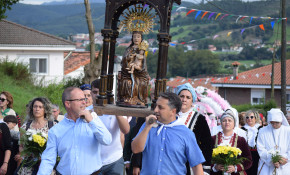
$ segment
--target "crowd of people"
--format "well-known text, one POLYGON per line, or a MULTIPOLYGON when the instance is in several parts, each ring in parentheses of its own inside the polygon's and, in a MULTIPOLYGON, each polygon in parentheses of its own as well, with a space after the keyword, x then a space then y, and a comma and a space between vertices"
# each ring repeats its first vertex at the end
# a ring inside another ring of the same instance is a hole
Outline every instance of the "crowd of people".
POLYGON ((70 87, 65 89, 62 95, 62 102, 67 112, 62 116, 59 106, 50 102, 47 98, 39 97, 33 99, 26 105, 27 113, 26 117, 21 126, 19 115, 13 110, 13 97, 11 93, 4 91, 0 93, 0 174, 15 175, 67 175, 71 174, 78 175, 126 175, 137 175, 141 174, 148 175, 156 174, 173 175, 226 174, 270 175, 274 173, 278 175, 286 175, 290 169, 290 126, 290 114, 285 116, 280 109, 272 109, 264 116, 256 110, 251 110, 239 113, 233 107, 228 107, 214 120, 207 115, 198 111, 195 105, 199 103, 199 95, 193 87, 188 83, 178 86, 176 93, 166 92, 160 94, 156 103, 156 107, 153 114, 145 118, 109 115, 98 115, 94 110, 93 103, 99 94, 100 81, 96 80, 89 84, 85 84, 79 87, 70 87), (42 155, 31 155, 31 160, 38 160, 38 164, 23 161, 23 151, 25 147, 20 141, 20 130, 34 130, 48 135, 46 147, 42 155), (241 163, 226 166, 218 163, 213 163, 212 158, 213 149, 220 145, 227 145, 241 149, 241 153, 238 157, 244 158, 241 163), (272 162, 273 152, 281 156, 278 162, 272 162))

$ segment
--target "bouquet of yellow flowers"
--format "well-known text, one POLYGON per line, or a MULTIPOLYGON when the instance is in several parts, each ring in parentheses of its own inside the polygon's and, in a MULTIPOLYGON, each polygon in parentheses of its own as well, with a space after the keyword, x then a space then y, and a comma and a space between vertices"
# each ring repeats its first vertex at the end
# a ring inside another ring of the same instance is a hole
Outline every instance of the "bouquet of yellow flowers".
POLYGON ((240 156, 242 152, 239 148, 228 146, 230 145, 220 145, 216 147, 218 148, 214 148, 213 151, 212 156, 212 160, 213 164, 219 164, 224 165, 225 170, 227 171, 229 165, 236 165, 241 163, 247 158, 239 157, 241 158, 237 158, 239 154, 240 156))
POLYGON ((23 150, 21 153, 21 154, 23 158, 23 164, 29 165, 29 167, 31 167, 38 163, 40 160, 41 155, 45 149, 48 136, 47 134, 40 132, 36 132, 35 130, 29 129, 27 131, 21 128, 20 127, 21 136, 20 140, 20 144, 23 146, 23 150))

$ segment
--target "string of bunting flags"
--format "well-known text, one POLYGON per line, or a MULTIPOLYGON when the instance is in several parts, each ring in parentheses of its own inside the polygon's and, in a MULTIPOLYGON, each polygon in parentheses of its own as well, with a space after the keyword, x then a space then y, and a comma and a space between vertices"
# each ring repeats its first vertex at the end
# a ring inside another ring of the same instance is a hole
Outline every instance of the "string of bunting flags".
MULTIPOLYGON (((264 17, 251 16, 241 15, 229 14, 217 12, 208 11, 204 10, 195 9, 191 9, 187 12, 186 16, 187 16, 191 13, 196 12, 195 19, 201 14, 202 14, 201 19, 202 19, 208 14, 210 15, 206 18, 209 19, 211 19, 215 14, 215 19, 216 21, 219 17, 219 20, 221 20, 225 18, 229 18, 236 17, 236 23, 239 21, 241 21, 246 18, 248 18, 250 19, 249 24, 251 24, 253 19, 262 19, 275 20, 271 22, 272 27, 274 26, 275 22, 279 23, 282 20, 287 20, 287 18, 282 18, 264 17)), ((186 10, 189 8, 185 7, 182 7, 174 6, 173 9, 177 8, 176 11, 186 10)))
POLYGON ((195 40, 192 40, 188 42, 183 42, 179 43, 175 42, 170 42, 169 45, 171 46, 182 45, 197 42, 195 41, 205 40, 203 39, 208 39, 212 38, 214 40, 219 37, 224 36, 225 36, 229 37, 234 31, 238 31, 240 30, 241 36, 245 30, 253 28, 258 27, 262 30, 264 30, 264 25, 262 24, 260 25, 256 25, 240 29, 237 29, 232 30, 225 34, 219 34, 219 35, 217 34, 213 36, 207 36, 207 37, 195 40))

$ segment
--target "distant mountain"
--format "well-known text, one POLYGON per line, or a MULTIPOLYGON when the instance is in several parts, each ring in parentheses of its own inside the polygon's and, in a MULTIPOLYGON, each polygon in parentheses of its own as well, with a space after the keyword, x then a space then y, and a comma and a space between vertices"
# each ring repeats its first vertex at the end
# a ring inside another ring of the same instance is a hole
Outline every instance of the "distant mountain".
MULTIPOLYGON (((82 0, 77 0, 69 1, 65 0, 63 1, 59 1, 45 2, 40 5, 61 5, 74 4, 78 4, 82 3, 83 5, 84 1, 82 0)), ((91 0, 88 2, 93 3, 105 3, 105 0, 91 0)))
MULTIPOLYGON (((88 33, 88 29, 86 20, 85 15, 85 6, 83 3, 77 4, 48 5, 31 5, 19 3, 12 6, 12 10, 6 12, 7 20, 41 31, 52 34, 57 35, 67 35, 79 33, 88 33)), ((91 6, 92 16, 95 27, 95 31, 99 33, 104 26, 105 3, 92 3, 91 6)))

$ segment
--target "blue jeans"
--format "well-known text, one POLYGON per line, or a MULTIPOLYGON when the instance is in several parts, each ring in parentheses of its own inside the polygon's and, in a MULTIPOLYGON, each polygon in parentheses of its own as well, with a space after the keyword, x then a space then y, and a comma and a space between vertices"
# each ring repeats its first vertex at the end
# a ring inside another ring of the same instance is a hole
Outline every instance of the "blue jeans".
POLYGON ((120 159, 110 164, 104 166, 99 170, 101 171, 99 175, 123 175, 124 167, 124 160, 122 156, 120 159))

